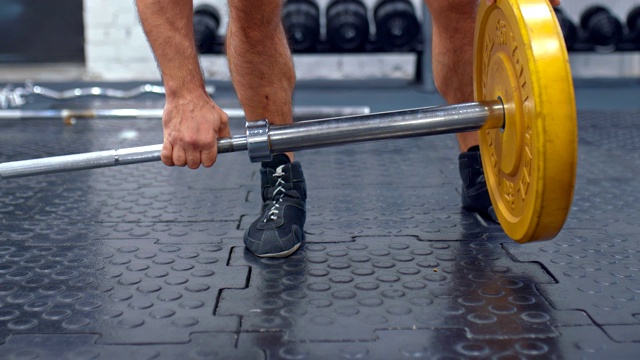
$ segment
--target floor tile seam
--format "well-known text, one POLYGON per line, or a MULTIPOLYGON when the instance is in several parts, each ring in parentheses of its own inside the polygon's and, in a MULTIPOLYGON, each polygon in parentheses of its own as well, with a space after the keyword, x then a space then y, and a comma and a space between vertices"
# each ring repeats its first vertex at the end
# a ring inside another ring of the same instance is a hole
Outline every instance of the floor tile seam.
POLYGON ((619 344, 640 344, 640 340, 622 341, 616 340, 613 336, 613 334, 610 335, 608 331, 607 332, 607 328, 612 327, 625 327, 629 326, 630 327, 638 327, 640 324, 636 325, 637 324, 621 324, 619 325, 602 325, 599 329, 613 342, 619 344))
POLYGON ((564 325, 554 326, 554 328, 559 329, 566 329, 564 328, 571 329, 589 328, 598 329, 603 333, 612 341, 616 343, 624 344, 633 343, 640 343, 640 341, 618 341, 614 339, 610 336, 608 334, 605 330, 606 327, 619 327, 617 326, 624 327, 640 327, 640 323, 638 324, 607 324, 603 325, 599 324, 585 325, 564 325))
POLYGON ((611 325, 607 324, 603 325, 599 324, 596 324, 592 326, 588 325, 584 326, 566 326, 558 327, 558 329, 567 328, 578 328, 583 327, 590 328, 594 328, 601 332, 607 338, 614 343, 619 344, 640 344, 640 340, 638 341, 620 341, 615 339, 613 335, 609 333, 606 329, 607 327, 626 326, 639 327, 640 323, 638 324, 619 324, 611 325))
MULTIPOLYGON (((231 245, 228 249, 228 254, 227 252, 225 266, 228 267, 246 267, 247 273, 245 280, 245 287, 240 289, 248 289, 250 285, 250 280, 252 275, 253 267, 249 264, 244 263, 238 264, 232 264, 233 257, 235 252, 237 248, 243 250, 237 250, 244 252, 245 247, 237 245, 231 245)), ((221 292, 224 288, 220 288, 220 292, 216 300, 216 304, 214 308, 214 314, 217 309, 220 300, 221 292)), ((227 289, 232 289, 231 287, 227 289)))
MULTIPOLYGON (((375 328, 370 330, 375 336, 371 339, 347 339, 343 340, 327 339, 310 339, 298 340, 287 338, 287 331, 280 329, 265 330, 259 329, 244 329, 239 332, 239 336, 268 333, 279 334, 283 334, 283 340, 289 343, 302 344, 346 344, 353 343, 374 344, 382 340, 378 333, 388 333, 398 331, 427 331, 450 330, 456 330, 464 332, 467 340, 470 341, 496 340, 536 339, 552 339, 560 337, 560 333, 554 330, 562 326, 553 326, 554 335, 537 335, 527 334, 511 336, 512 335, 491 335, 481 336, 471 334, 469 329, 461 326, 441 326, 437 327, 429 326, 399 326, 391 328, 375 328)), ((584 326, 588 328, 593 326, 584 326)))
MULTIPOLYGON (((533 287, 538 295, 543 298, 554 311, 563 312, 581 312, 596 326, 623 325, 636 325, 634 324, 620 323, 604 324, 597 321, 591 316, 588 309, 584 309, 579 307, 561 307, 553 300, 551 295, 545 290, 546 287, 563 288, 563 283, 558 280, 545 266, 541 266, 556 283, 532 283, 533 287)), ((520 261, 511 259, 514 261, 521 263, 541 263, 537 261, 520 261)), ((640 313, 636 314, 632 314, 631 316, 640 315, 640 313)), ((508 255, 511 257, 511 253, 507 251, 508 255)), ((637 324, 640 325, 640 319, 637 324)), ((579 327, 584 325, 575 325, 579 327)))
MULTIPOLYGON (((538 293, 547 303, 553 310, 559 312, 563 313, 572 312, 578 312, 583 314, 587 318, 588 318, 592 325, 570 325, 573 326, 594 326, 598 327, 608 325, 614 325, 612 324, 602 324, 597 321, 591 314, 588 309, 579 308, 579 304, 577 307, 567 307, 565 308, 560 306, 548 296, 547 297, 547 292, 542 290, 541 286, 555 285, 557 284, 533 284, 535 289, 538 293)), ((568 325, 561 325, 555 327, 562 327, 568 325)), ((623 324, 614 324, 617 325, 625 325, 623 324)), ((637 324, 640 325, 640 322, 637 324)))
POLYGON ((550 328, 553 332, 553 335, 535 334, 509 335, 475 335, 471 333, 471 329, 464 328, 465 335, 467 340, 474 341, 481 341, 492 340, 496 341, 503 340, 508 340, 531 339, 553 339, 560 338, 561 334, 557 331, 557 327, 551 325, 550 328))
POLYGON ((542 261, 536 260, 527 261, 523 261, 517 258, 517 256, 510 251, 509 247, 505 247, 505 243, 500 243, 500 246, 506 255, 508 259, 516 263, 522 263, 520 264, 528 263, 532 263, 538 265, 542 271, 554 281, 554 283, 538 283, 534 284, 538 293, 540 293, 540 289, 536 287, 540 285, 555 285, 560 284, 559 280, 553 273, 542 261))
MULTIPOLYGON (((352 344, 354 343, 373 344, 377 342, 381 339, 375 335, 376 332, 381 331, 397 331, 416 330, 412 328, 400 329, 394 329, 389 330, 387 329, 371 329, 374 334, 374 338, 365 340, 361 339, 346 339, 342 340, 330 339, 306 339, 300 340, 292 339, 287 337, 288 333, 287 329, 249 329, 239 331, 239 336, 243 336, 261 334, 282 334, 282 342, 288 344, 352 344)), ((433 330, 433 328, 425 328, 429 330, 433 330)), ((463 329, 454 327, 453 329, 463 329)))
MULTIPOLYGON (((613 326, 640 326, 640 321, 633 323, 624 323, 614 322, 610 323, 605 321, 606 322, 599 322, 595 320, 587 310, 579 308, 575 308, 559 309, 554 308, 554 310, 561 312, 572 311, 581 312, 585 314, 593 324, 593 325, 598 327, 613 326)), ((575 326, 581 326, 579 325, 572 325, 575 326)), ((584 326, 589 326, 588 324, 584 326)))

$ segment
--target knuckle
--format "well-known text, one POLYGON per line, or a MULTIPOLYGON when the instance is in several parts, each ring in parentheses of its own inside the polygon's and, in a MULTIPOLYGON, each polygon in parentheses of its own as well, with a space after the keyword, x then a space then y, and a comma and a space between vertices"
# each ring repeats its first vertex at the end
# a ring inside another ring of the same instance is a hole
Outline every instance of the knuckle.
POLYGON ((183 167, 186 165, 186 161, 184 157, 185 156, 175 155, 173 157, 173 162, 176 166, 183 167))
POLYGON ((174 166, 174 164, 172 160, 170 159, 172 158, 161 158, 161 162, 162 161, 164 165, 169 166, 174 166))
POLYGON ((188 145, 192 148, 198 147, 200 145, 200 141, 196 135, 191 134, 184 137, 184 143, 188 145))
POLYGON ((172 151, 166 146, 162 148, 160 156, 163 163, 168 166, 174 166, 173 160, 172 157, 172 151))
POLYGON ((211 156, 207 156, 202 159, 202 165, 207 168, 209 168, 213 166, 215 164, 216 160, 216 156, 214 155, 209 155, 211 156))
POLYGON ((205 167, 212 167, 215 163, 218 155, 216 150, 215 148, 210 151, 203 151, 202 154, 202 165, 205 167))
POLYGON ((220 125, 225 127, 228 126, 229 122, 229 119, 228 114, 224 113, 222 114, 224 115, 220 116, 219 122, 220 120, 220 125))

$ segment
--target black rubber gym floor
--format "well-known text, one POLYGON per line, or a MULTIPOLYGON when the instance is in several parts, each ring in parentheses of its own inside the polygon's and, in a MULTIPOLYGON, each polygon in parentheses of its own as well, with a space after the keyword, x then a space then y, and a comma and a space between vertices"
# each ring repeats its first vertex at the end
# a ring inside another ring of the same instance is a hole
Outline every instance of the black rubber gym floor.
MULTIPOLYGON (((500 228, 460 209, 456 142, 452 135, 345 146, 297 153, 303 165, 309 192, 305 245, 295 255, 284 259, 259 259, 243 249, 242 233, 259 211, 258 165, 249 162, 246 153, 222 154, 215 168, 192 171, 154 163, 0 181, 0 359, 457 359, 634 359, 640 357, 640 165, 640 115, 637 102, 640 86, 629 84, 619 88, 586 86, 577 89, 579 110, 579 161, 577 187, 571 214, 562 232, 555 240, 518 245, 507 238, 500 228), (614 97, 622 106, 605 100, 614 97)), ((0 162, 47 156, 161 143, 160 120, 81 120, 69 127, 58 120, 5 120, 0 125, 0 162)), ((373 84, 343 85, 322 84, 302 85, 296 94, 296 104, 333 105, 368 105, 375 111, 440 104, 438 96, 422 92, 418 86, 373 84)), ((141 107, 157 105, 158 99, 143 97, 137 100, 117 101, 88 99, 28 104, 30 108, 71 107, 141 107)), ((223 83, 214 97, 223 106, 237 106, 233 92, 223 83)), ((244 123, 232 121, 232 133, 242 133, 244 123)))

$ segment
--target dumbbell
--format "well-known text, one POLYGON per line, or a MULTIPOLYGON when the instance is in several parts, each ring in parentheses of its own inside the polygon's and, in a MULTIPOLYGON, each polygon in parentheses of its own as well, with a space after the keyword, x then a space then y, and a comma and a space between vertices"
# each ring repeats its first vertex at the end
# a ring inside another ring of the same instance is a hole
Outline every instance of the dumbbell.
POLYGON ((220 17, 217 11, 213 7, 207 6, 201 6, 196 8, 194 13, 193 20, 194 36, 197 49, 199 53, 214 53, 214 45, 218 35, 217 33, 220 23, 220 17))
POLYGON ((583 13, 580 20, 581 27, 586 33, 590 42, 592 42, 594 45, 606 47, 615 46, 621 41, 623 33, 623 28, 621 22, 606 8, 602 6, 593 6, 586 9, 583 13))
POLYGON ((315 50, 320 34, 320 23, 318 6, 310 0, 289 0, 283 5, 282 14, 282 20, 284 29, 287 35, 290 47, 293 52, 311 52, 315 50))
POLYGON ((376 27, 376 36, 385 51, 401 51, 412 50, 418 39, 420 32, 420 25, 417 18, 412 4, 407 0, 381 0, 374 9, 374 16, 376 27))
POLYGON ((628 13, 627 20, 627 26, 629 31, 630 39, 636 43, 636 47, 640 47, 640 6, 636 6, 628 13))
POLYGON ((327 21, 326 29, 327 35, 327 39, 331 46, 332 50, 343 52, 355 52, 364 50, 369 38, 369 22, 365 5, 360 0, 336 0, 328 6, 326 15, 327 21))
POLYGON ((560 7, 555 7, 554 10, 560 26, 563 36, 567 50, 573 50, 578 40, 578 34, 577 29, 575 25, 563 11, 560 7))

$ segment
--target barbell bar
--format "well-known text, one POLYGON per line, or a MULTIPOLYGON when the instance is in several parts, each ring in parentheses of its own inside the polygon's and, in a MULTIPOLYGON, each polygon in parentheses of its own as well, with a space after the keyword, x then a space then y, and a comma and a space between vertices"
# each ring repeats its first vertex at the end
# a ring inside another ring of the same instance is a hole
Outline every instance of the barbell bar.
MULTIPOLYGON (((476 18, 474 41, 473 88, 476 102, 462 104, 297 122, 290 125, 269 125, 267 120, 247 123, 245 135, 218 140, 218 153, 248 150, 251 161, 269 160, 271 154, 367 141, 478 130, 482 165, 491 201, 499 221, 506 234, 517 242, 551 239, 558 234, 566 220, 572 203, 577 167, 577 118, 573 85, 568 55, 555 13, 547 0, 497 0, 493 5, 480 0, 476 18)), ((160 160, 161 144, 151 146, 5 163, 0 165, 0 177, 5 178, 146 162, 160 160)))
MULTIPOLYGON (((270 160, 272 153, 295 151, 368 141, 387 139, 423 136, 463 131, 478 130, 484 126, 501 127, 504 120, 502 103, 498 100, 438 107, 430 107, 398 111, 303 121, 287 125, 271 125, 265 120, 246 123, 246 134, 218 139, 218 153, 227 153, 241 151, 247 151, 252 162, 270 160)), ((160 160, 161 144, 153 145, 27 160, 0 163, 0 179, 6 179, 31 176, 157 161, 160 160)))

